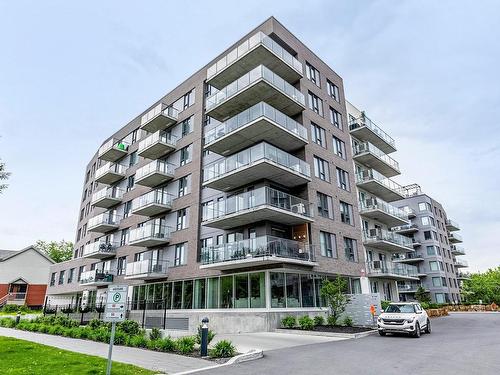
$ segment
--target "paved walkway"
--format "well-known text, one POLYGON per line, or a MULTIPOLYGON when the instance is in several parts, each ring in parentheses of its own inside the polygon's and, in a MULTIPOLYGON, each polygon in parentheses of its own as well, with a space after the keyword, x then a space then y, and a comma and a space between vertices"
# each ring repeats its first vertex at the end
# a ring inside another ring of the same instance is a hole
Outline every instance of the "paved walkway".
MULTIPOLYGON (((171 374, 209 367, 216 363, 205 360, 172 354, 151 351, 140 349, 121 346, 114 346, 113 351, 113 360, 119 362, 131 364, 163 373, 171 374)), ((107 358, 108 348, 108 344, 84 340, 68 338, 59 336, 36 333, 12 329, 0 327, 0 336, 12 337, 76 352, 107 358)))

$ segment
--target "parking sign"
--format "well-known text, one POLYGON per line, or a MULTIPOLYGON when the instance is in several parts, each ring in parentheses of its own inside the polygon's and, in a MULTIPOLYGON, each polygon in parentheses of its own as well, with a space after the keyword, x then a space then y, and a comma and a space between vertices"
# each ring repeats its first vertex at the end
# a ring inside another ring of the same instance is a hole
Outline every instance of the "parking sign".
POLYGON ((120 322, 125 320, 126 306, 127 297, 128 291, 128 285, 112 285, 108 287, 107 298, 103 320, 109 322, 120 322))

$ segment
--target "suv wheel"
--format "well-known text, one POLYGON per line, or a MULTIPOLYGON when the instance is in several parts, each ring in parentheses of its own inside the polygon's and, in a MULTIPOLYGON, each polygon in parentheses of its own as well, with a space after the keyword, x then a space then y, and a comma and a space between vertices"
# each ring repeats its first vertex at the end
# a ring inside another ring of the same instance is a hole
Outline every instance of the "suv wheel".
POLYGON ((431 332, 431 326, 430 319, 427 319, 427 320, 426 326, 425 333, 430 334, 431 332))
POLYGON ((386 336, 386 332, 379 330, 378 332, 380 336, 386 336))
POLYGON ((415 326, 415 330, 413 334, 413 337, 418 338, 420 338, 421 334, 420 326, 418 322, 417 322, 415 326))

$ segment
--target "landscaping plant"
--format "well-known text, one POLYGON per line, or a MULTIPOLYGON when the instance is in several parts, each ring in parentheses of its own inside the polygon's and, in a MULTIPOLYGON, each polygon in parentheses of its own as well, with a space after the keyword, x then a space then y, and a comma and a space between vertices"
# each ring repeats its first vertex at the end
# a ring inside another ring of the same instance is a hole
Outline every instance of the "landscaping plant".
MULTIPOLYGON (((197 345, 201 345, 201 339, 202 325, 199 325, 198 328, 196 338, 195 336, 197 345)), ((208 331, 207 340, 209 345, 215 336, 215 332, 209 329, 208 331)))
POLYGON ((302 330, 312 330, 314 327, 314 320, 307 315, 300 317, 298 320, 299 325, 302 330))
POLYGON ((150 340, 154 341, 160 339, 161 337, 161 333, 159 329, 157 328, 152 328, 152 329, 149 335, 150 340))
POLYGON ((218 358, 226 358, 234 356, 236 352, 236 350, 233 344, 228 340, 221 340, 215 344, 214 348, 210 351, 210 355, 213 357, 218 358))
POLYGON ((347 316, 346 316, 343 321, 343 325, 348 327, 352 327, 353 325, 353 321, 351 317, 347 316))
POLYGON ((324 280, 320 292, 320 296, 324 299, 326 303, 329 308, 329 325, 335 325, 339 318, 344 312, 346 307, 350 300, 348 296, 345 293, 347 289, 347 281, 341 278, 339 274, 334 281, 324 280), (331 321, 334 324, 330 324, 330 316, 333 317, 331 321))
POLYGON ((314 317, 314 325, 317 326, 321 326, 325 324, 325 320, 323 316, 321 315, 319 315, 314 317))
POLYGON ((281 323, 284 328, 294 328, 296 325, 296 316, 290 316, 292 315, 284 317, 281 321, 281 323))
POLYGON ((196 342, 195 338, 192 336, 183 336, 185 337, 181 337, 176 340, 176 347, 178 351, 182 354, 191 354, 194 350, 194 346, 196 342))

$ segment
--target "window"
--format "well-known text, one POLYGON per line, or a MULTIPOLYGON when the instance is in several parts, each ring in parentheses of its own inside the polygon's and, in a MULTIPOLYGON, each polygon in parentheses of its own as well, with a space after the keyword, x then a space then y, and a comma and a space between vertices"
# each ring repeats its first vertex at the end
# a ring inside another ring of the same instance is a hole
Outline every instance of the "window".
POLYGON ((129 232, 129 228, 128 228, 121 230, 120 246, 126 246, 124 245, 128 244, 129 232))
POLYGON ((330 81, 328 80, 327 79, 328 93, 332 98, 338 102, 340 102, 339 90, 337 86, 330 81))
POLYGON ((328 218, 333 219, 332 198, 329 196, 320 192, 317 192, 317 207, 318 213, 320 216, 328 218))
POLYGON ((346 259, 353 262, 357 261, 357 242, 355 239, 344 237, 344 246, 346 259))
POLYGON ((138 160, 137 153, 137 151, 135 151, 130 154, 129 162, 129 166, 133 166, 133 165, 137 164, 138 160))
POLYGON ((128 201, 124 203, 124 210, 123 217, 126 218, 130 216, 132 204, 132 201, 128 201))
POLYGON ((340 113, 334 109, 330 107, 330 120, 331 124, 338 128, 342 130, 343 128, 342 121, 342 117, 340 113))
POLYGON ((133 175, 128 177, 127 182, 126 190, 127 192, 132 190, 134 188, 135 184, 135 175, 133 175))
POLYGON ((212 201, 204 202, 201 204, 202 212, 202 220, 209 220, 214 218, 214 202, 211 200, 212 201))
POLYGON ((51 276, 50 282, 50 286, 54 286, 55 285, 56 273, 52 273, 51 276))
POLYGON ((124 256, 120 257, 119 257, 117 261, 117 275, 120 276, 125 275, 126 267, 126 257, 124 256))
POLYGON ((209 238, 204 238, 200 240, 201 244, 201 248, 208 248, 213 246, 213 237, 207 237, 209 238))
POLYGON ((329 167, 329 163, 326 161, 316 156, 314 156, 314 160, 315 176, 320 179, 326 181, 330 182, 329 167))
POLYGON ((188 145, 180 150, 180 166, 186 165, 190 160, 190 156, 189 147, 188 145))
POLYGON ((193 104, 194 104, 194 93, 195 93, 194 89, 192 90, 183 96, 182 100, 183 102, 183 109, 187 109, 189 107, 193 104))
POLYGON ((59 275, 58 284, 61 285, 64 283, 65 273, 64 269, 63 271, 62 269, 59 273, 59 275))
POLYGON ((309 80, 319 87, 320 87, 320 72, 310 64, 307 61, 306 63, 306 75, 309 80))
POLYGON ((430 240, 432 239, 431 234, 431 232, 429 231, 424 231, 424 240, 430 240))
POLYGON ((84 266, 80 266, 78 272, 78 274, 77 281, 81 281, 81 276, 84 270, 84 266))
POLYGON ((336 238, 335 234, 329 233, 328 232, 320 231, 320 243, 321 255, 323 256, 332 258, 337 256, 336 251, 336 238))
POLYGON ((442 285, 442 281, 441 277, 432 277, 432 282, 434 287, 441 287, 442 285))
POLYGON ((137 140, 138 129, 136 129, 132 131, 131 136, 131 144, 133 144, 138 141, 137 140))
POLYGON ((340 201, 340 206, 341 220, 342 222, 347 224, 354 225, 353 209, 352 205, 349 204, 345 202, 340 201))
POLYGON ((71 268, 69 271, 67 283, 72 283, 74 278, 75 268, 71 268))
POLYGON ((183 195, 187 194, 187 189, 188 181, 187 176, 185 176, 178 179, 178 197, 185 196, 183 195))
POLYGON ((334 136, 333 137, 333 148, 334 154, 340 157, 345 160, 346 160, 347 154, 346 156, 345 142, 334 136))
POLYGON ((181 125, 182 133, 182 137, 183 137, 192 132, 193 128, 193 116, 192 116, 182 121, 181 125))
POLYGON ((181 230, 187 228, 187 209, 185 208, 178 211, 177 212, 177 223, 176 228, 177 230, 181 230))
POLYGON ((430 218, 427 216, 423 216, 425 217, 421 217, 421 222, 423 226, 429 226, 430 224, 430 218))
POLYGON ((430 270, 433 271, 439 271, 439 265, 437 261, 431 261, 429 262, 430 270))
POLYGON ((427 251, 427 255, 434 255, 436 254, 435 247, 433 246, 428 246, 426 247, 427 251))
POLYGON ((431 205, 427 202, 421 202, 418 204, 419 210, 420 211, 432 211, 432 209, 431 205))
POLYGON ((176 244, 175 247, 175 251, 174 266, 179 266, 185 264, 185 258, 186 248, 185 243, 181 243, 183 244, 176 244))
POLYGON ((337 167, 336 169, 337 177, 337 183, 338 187, 344 190, 349 191, 350 191, 349 178, 348 172, 342 169, 337 167))
POLYGON ((308 92, 308 98, 309 108, 319 115, 323 117, 323 108, 322 101, 319 97, 314 94, 310 92, 308 92))
POLYGON ((312 136, 313 142, 314 142, 322 147, 327 148, 326 141, 326 134, 325 129, 313 123, 311 123, 312 136))

